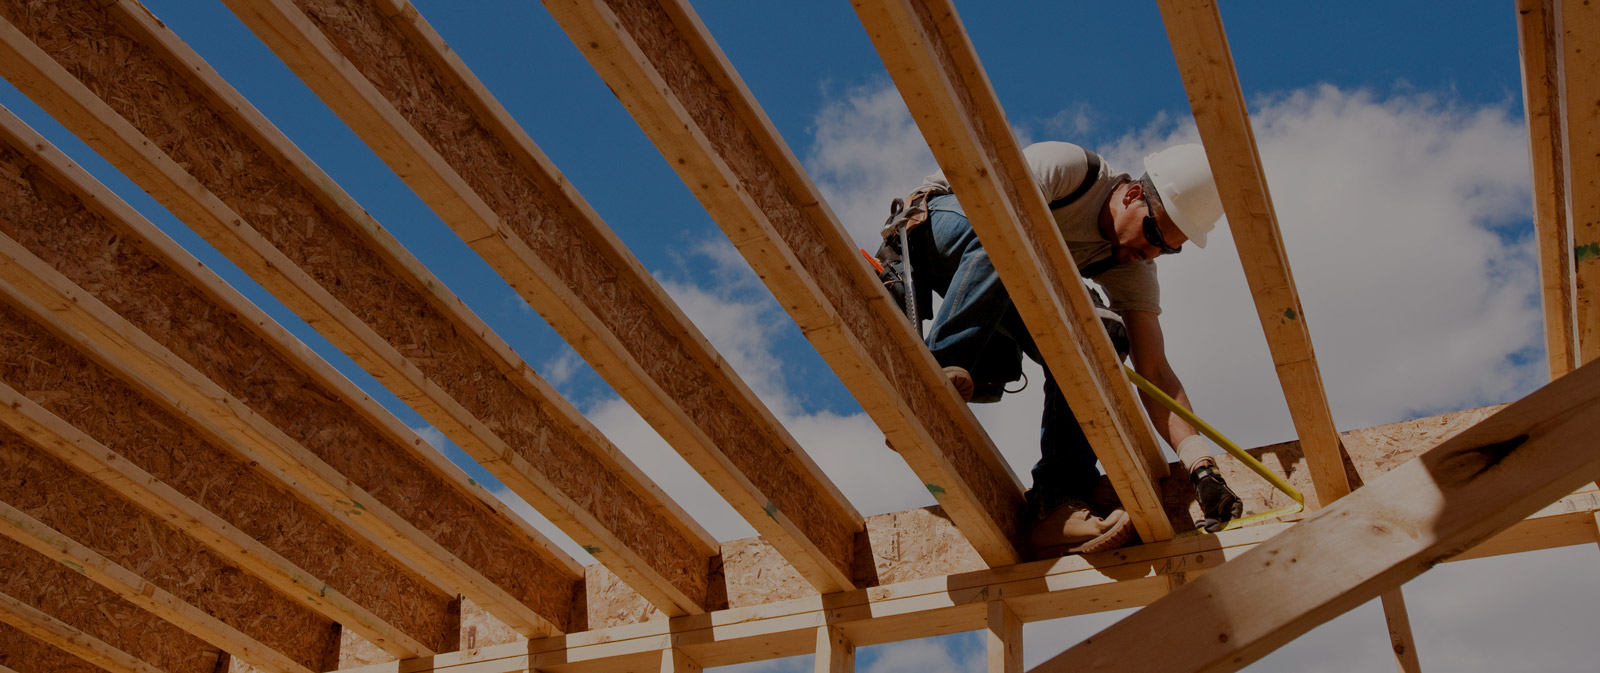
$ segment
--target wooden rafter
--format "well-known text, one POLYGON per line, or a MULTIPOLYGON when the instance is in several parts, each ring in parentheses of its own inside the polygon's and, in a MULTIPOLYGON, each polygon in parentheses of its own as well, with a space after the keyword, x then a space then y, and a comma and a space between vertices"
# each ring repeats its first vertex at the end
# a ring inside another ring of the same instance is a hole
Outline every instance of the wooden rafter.
MULTIPOLYGON (((172 33, 135 2, 52 2, 27 14, 10 13, 0 31, 0 67, 11 80, 212 243, 497 476, 665 612, 704 611, 715 541, 686 516, 394 239, 172 33), (115 43, 118 51, 84 51, 44 38, 42 25, 84 32, 84 39, 115 43), (239 157, 247 169, 219 171, 212 162, 218 156, 239 157), (178 106, 169 114, 151 114, 150 106, 178 106), (174 121, 187 124, 181 132, 169 132, 174 121), (24 28, 40 38, 48 51, 29 37, 24 28)), ((555 614, 540 617, 480 579, 463 563, 436 567, 475 602, 528 635, 560 627, 555 614)), ((412 553, 406 557, 427 562, 434 554, 412 553)), ((475 540, 458 539, 468 549, 475 540)))
POLYGON ((229 0, 228 5, 412 187, 456 233, 490 263, 731 505, 821 592, 853 588, 852 563, 861 517, 608 227, 409 2, 398 0, 335 3, 309 0, 229 0), (469 128, 435 124, 443 115, 469 128), (485 166, 483 156, 503 158, 485 166))
POLYGON ((1554 5, 1557 37, 1560 115, 1559 130, 1564 134, 1565 192, 1573 237, 1577 293, 1576 299, 1579 365, 1600 359, 1600 106, 1595 103, 1600 97, 1600 6, 1584 0, 1558 0, 1554 5))
MULTIPOLYGON (((326 650, 320 651, 286 653, 264 643, 243 630, 212 615, 186 600, 144 579, 138 574, 100 554, 6 503, 0 501, 0 533, 56 562, 70 567, 129 602, 260 669, 277 673, 316 673, 325 661, 326 650)), ((189 585, 182 588, 192 591, 204 590, 199 586, 189 585)))
MULTIPOLYGON (((46 644, 94 665, 110 673, 168 673, 134 656, 7 594, 0 593, 0 623, 35 640, 40 644, 46 644)), ((16 642, 14 650, 7 641, 12 635, 0 633, 0 648, 12 654, 26 646, 16 642)), ((35 660, 27 663, 40 663, 35 660)))
POLYGON ((1557 0, 1519 0, 1517 24, 1521 59, 1524 107, 1529 139, 1534 221, 1538 248, 1547 354, 1551 379, 1562 376, 1576 366, 1578 354, 1575 308, 1572 235, 1568 220, 1566 192, 1563 116, 1559 62, 1561 57, 1555 21, 1557 0))
POLYGON ((4 619, 0 619, 0 673, 129 673, 130 669, 141 673, 148 673, 147 669, 132 669, 120 667, 113 669, 95 665, 68 652, 37 639, 5 623, 4 619))
MULTIPOLYGON (((172 414, 186 417, 245 462, 273 465, 276 479, 370 540, 360 564, 293 547, 297 540, 279 535, 279 551, 333 572, 346 569, 335 582, 342 590, 386 608, 385 618, 408 622, 411 635, 433 652, 455 648, 454 594, 460 593, 534 634, 562 631, 568 617, 579 566, 503 510, 480 487, 469 487, 466 476, 203 266, 7 112, 0 112, 0 140, 8 167, 38 177, 26 183, 7 183, 6 219, 0 220, 1 267, 10 292, 37 305, 37 320, 62 326, 63 339, 76 340, 136 387, 172 395, 172 414), (306 394, 292 404, 259 382, 266 378, 306 394), (518 596, 486 578, 478 568, 498 568, 501 580, 515 574, 518 596), (394 561, 376 555, 391 546, 412 552, 394 561), (50 267, 53 263, 96 291, 90 294, 50 267), (444 542, 474 555, 471 565, 443 547, 444 542), (112 241, 129 245, 115 256, 106 249, 112 241), (84 259, 110 259, 109 265, 85 265, 84 259), (363 567, 381 571, 363 578, 355 570, 363 567), (234 358, 249 359, 252 368, 240 369, 234 358), (432 523, 440 515, 450 519, 449 527, 432 523), (394 502, 409 518, 388 507, 394 502)), ((236 507, 233 516, 252 516, 236 507)))
POLYGON ((1385 592, 1512 526, 1600 475, 1600 454, 1593 450, 1593 438, 1600 435, 1600 364, 1577 369, 1464 432, 1377 479, 1297 525, 1040 666, 1034 671, 1232 671, 1243 667, 1312 628, 1385 592), (1163 648, 1140 647, 1152 633, 1163 633, 1163 648), (1355 545, 1361 554, 1346 553, 1355 545))
POLYGON ((856 10, 971 222, 1067 402, 1072 407, 1123 504, 1144 541, 1169 539, 1174 529, 1161 508, 1155 480, 1166 475, 1167 466, 1093 306, 1069 252, 952 4, 946 0, 855 0, 856 10))
POLYGON ((940 373, 938 366, 856 251, 854 244, 686 1, 548 0, 546 6, 782 304, 815 347, 986 561, 995 566, 1017 563, 1017 509, 1023 500, 1020 485, 986 434, 940 373))

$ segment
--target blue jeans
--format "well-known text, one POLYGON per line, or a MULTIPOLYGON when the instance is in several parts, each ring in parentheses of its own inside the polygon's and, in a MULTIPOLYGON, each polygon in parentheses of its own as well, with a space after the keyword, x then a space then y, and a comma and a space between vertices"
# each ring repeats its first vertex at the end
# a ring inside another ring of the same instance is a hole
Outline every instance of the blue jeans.
MULTIPOLYGON (((998 349, 1021 353, 1043 366, 1042 358, 961 207, 954 195, 943 195, 929 201, 929 218, 934 250, 913 269, 917 284, 925 283, 944 298, 925 341, 941 365, 967 367, 979 381, 985 380, 981 371, 973 370, 998 349)), ((1029 505, 1041 513, 1069 499, 1088 499, 1098 483, 1097 461, 1088 441, 1049 370, 1045 367, 1045 399, 1040 438, 1041 458, 1032 470, 1033 487, 1028 494, 1029 505)))

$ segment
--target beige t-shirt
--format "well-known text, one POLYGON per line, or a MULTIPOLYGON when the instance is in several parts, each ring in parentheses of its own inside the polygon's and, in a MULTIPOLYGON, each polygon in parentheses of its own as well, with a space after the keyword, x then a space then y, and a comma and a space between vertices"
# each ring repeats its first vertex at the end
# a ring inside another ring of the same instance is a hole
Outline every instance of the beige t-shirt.
MULTIPOLYGON (((1099 212, 1117 186, 1130 179, 1127 174, 1117 172, 1102 160, 1098 179, 1091 188, 1072 203, 1051 211, 1079 271, 1112 255, 1112 244, 1101 237, 1098 227, 1099 212)), ((1066 142, 1041 142, 1026 147, 1023 151, 1035 178, 1047 202, 1069 195, 1081 184, 1088 169, 1087 153, 1080 147, 1066 142)), ((1091 279, 1105 290, 1110 309, 1117 311, 1148 311, 1160 314, 1160 295, 1155 263, 1152 259, 1112 267, 1091 279)), ((948 194, 950 185, 940 171, 925 179, 923 186, 948 194)))

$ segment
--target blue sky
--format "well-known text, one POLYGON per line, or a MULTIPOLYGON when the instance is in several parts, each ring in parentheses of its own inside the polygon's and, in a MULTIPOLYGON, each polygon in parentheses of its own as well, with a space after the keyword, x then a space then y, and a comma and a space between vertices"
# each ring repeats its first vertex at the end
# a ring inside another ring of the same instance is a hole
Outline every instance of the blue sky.
MULTIPOLYGON (((1531 234, 1515 25, 1511 2, 1228 2, 1223 13, 1339 427, 1353 428, 1516 399, 1544 381, 1531 234)), ((866 515, 931 503, 851 399, 545 10, 533 1, 416 0, 421 11, 603 217, 866 515)), ((726 540, 749 531, 469 249, 219 3, 208 0, 155 0, 148 6, 229 80, 715 534, 726 540)), ((700 16, 853 235, 867 245, 888 198, 903 193, 935 167, 848 2, 696 1, 700 16)), ((958 2, 958 8, 1019 138, 1077 141, 1136 175, 1144 153, 1195 137, 1184 92, 1154 3, 958 2)), ((1163 263, 1164 321, 1174 362, 1203 416, 1247 446, 1286 440, 1293 432, 1227 235, 1216 246, 1163 263)), ((1520 661, 1526 670, 1565 670, 1600 653, 1569 624, 1594 619, 1596 584, 1505 586, 1508 564, 1484 561, 1443 568, 1408 587, 1423 658, 1453 670, 1497 670, 1482 635, 1539 648, 1545 659, 1520 661), (1522 598, 1521 613, 1554 612, 1568 621, 1504 627, 1504 615, 1483 607, 1522 598), (1458 604, 1484 583, 1500 582, 1476 605, 1458 604), (1502 630, 1461 616, 1475 610, 1500 619, 1502 630)), ((17 112, 406 421, 487 482, 493 480, 147 197, 7 86, 0 85, 0 103, 17 112)), ((1293 644, 1254 670, 1341 670, 1386 665, 1381 618, 1370 606, 1293 644)), ((971 660, 979 639, 953 637, 863 652, 862 670, 951 670, 971 660)), ((1035 390, 978 412, 1020 476, 1033 459, 1039 402, 1035 390)), ((1029 627, 1029 662, 1037 662, 1107 622, 1104 616, 1029 627)), ((1569 552, 1550 552, 1540 562, 1565 571, 1582 566, 1569 552)), ((756 669, 794 670, 794 661, 756 669)))

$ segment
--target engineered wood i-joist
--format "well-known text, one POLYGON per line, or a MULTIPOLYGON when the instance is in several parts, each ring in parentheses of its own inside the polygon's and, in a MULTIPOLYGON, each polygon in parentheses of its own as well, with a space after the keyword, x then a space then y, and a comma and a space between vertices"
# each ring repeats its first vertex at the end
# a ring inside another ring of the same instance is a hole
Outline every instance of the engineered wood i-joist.
POLYGON ((1538 249, 1548 364, 1551 378, 1563 376, 1577 365, 1578 350, 1575 309, 1572 234, 1568 224, 1563 116, 1560 98, 1560 51, 1555 21, 1557 0, 1517 0, 1517 19, 1522 75, 1524 108, 1529 138, 1534 222, 1538 249))
POLYGON ((47 670, 73 671, 72 659, 110 673, 168 673, 108 643, 7 594, 0 593, 0 662, 15 658, 18 665, 55 664, 47 670))
MULTIPOLYGON (((57 563, 0 535, 0 622, 7 626, 0 635, 0 644, 16 643, 15 634, 61 650, 107 670, 176 673, 213 673, 220 655, 217 648, 121 598, 66 564, 57 563)), ((7 662, 15 651, 0 648, 0 662, 7 662)), ((24 649, 39 649, 19 642, 24 649)))
POLYGON ((1313 477, 1317 503, 1308 502, 1308 507, 1323 506, 1350 492, 1344 471, 1337 431, 1331 415, 1303 310, 1292 276, 1241 89, 1217 7, 1212 0, 1161 0, 1159 5, 1227 219, 1291 415, 1313 477))
POLYGON ((1161 506, 1155 479, 1166 476, 1167 465, 1092 304, 1073 260, 953 6, 946 0, 856 0, 853 5, 964 209, 1064 397, 1074 411, 1142 540, 1168 539, 1175 533, 1161 506))
POLYGON ((1565 134, 1565 187, 1574 241, 1579 364, 1591 362, 1600 357, 1600 7, 1589 0, 1557 0, 1555 30, 1559 31, 1560 130, 1565 134))
POLYGON ((822 593, 853 588, 854 535, 862 530, 861 517, 611 231, 411 4, 402 0, 230 0, 227 4, 432 207, 453 230, 492 265, 735 509, 822 593))
POLYGON ((1600 454, 1593 450, 1593 438, 1600 434, 1600 364, 1590 364, 1573 371, 1411 461, 1378 478, 1279 535, 1034 669, 1038 671, 1232 671, 1243 667, 1294 638, 1507 529, 1600 475, 1600 454), (1144 647, 1153 633, 1163 634, 1164 648, 1144 647))
POLYGON ((108 662, 103 666, 93 664, 86 660, 35 638, 11 626, 0 618, 0 673, 154 673, 160 670, 148 666, 142 667, 119 666, 116 662, 108 662))
MULTIPOLYGON (((0 27, 0 64, 8 78, 265 286, 433 424, 452 437, 473 439, 462 447, 636 587, 669 605, 702 606, 706 600, 714 541, 686 517, 417 261, 195 54, 136 3, 62 2, 25 4, 12 0, 2 5, 10 23, 0 27), (85 40, 102 49, 75 49, 85 40)), ((516 586, 516 571, 490 557, 469 565, 408 553, 446 577, 468 597, 525 634, 561 628, 565 614, 534 614, 531 608, 501 596, 500 581, 516 586), (470 577, 494 570, 495 584, 470 577)), ((477 538, 440 526, 450 550, 472 556, 477 538)), ((422 502, 395 502, 393 507, 422 507, 422 502)))
POLYGON ((319 672, 337 646, 337 626, 309 611, 298 598, 275 593, 261 581, 250 578, 188 536, 168 526, 118 496, 110 494, 55 459, 39 454, 13 433, 0 431, 0 464, 8 473, 0 488, 0 533, 86 576, 129 601, 257 667, 275 671, 319 672))
POLYGON ((954 393, 932 358, 859 255, 854 244, 687 2, 636 0, 548 0, 546 6, 787 311, 940 504, 989 563, 998 566, 1017 562, 1017 509, 1022 500, 1020 485, 972 414, 954 393))

